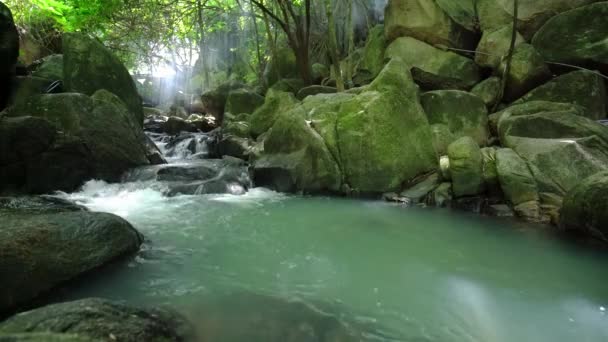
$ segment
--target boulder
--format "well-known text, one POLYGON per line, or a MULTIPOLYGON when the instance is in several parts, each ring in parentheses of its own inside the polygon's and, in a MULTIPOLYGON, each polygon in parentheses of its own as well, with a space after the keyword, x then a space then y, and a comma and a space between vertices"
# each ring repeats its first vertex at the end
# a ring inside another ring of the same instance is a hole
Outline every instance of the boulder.
POLYGON ((430 124, 445 124, 449 129, 451 134, 454 138, 458 138, 468 136, 474 139, 478 145, 483 146, 487 144, 489 132, 488 129, 488 111, 482 99, 472 94, 466 92, 455 90, 439 90, 425 93, 421 96, 420 100, 430 124))
MULTIPOLYGON (((66 187, 61 173, 78 165, 73 172, 78 173, 69 181, 77 185, 91 178, 102 179, 108 181, 118 181, 123 172, 133 167, 149 164, 146 138, 141 127, 121 100, 116 96, 104 90, 100 90, 91 97, 83 94, 68 93, 41 95, 30 98, 25 102, 11 108, 6 115, 10 117, 15 117, 30 115, 40 116, 53 124, 59 138, 53 146, 49 146, 49 153, 38 152, 30 157, 21 159, 21 163, 31 169, 31 179, 42 187, 33 191, 74 190, 73 186, 66 187), (55 177, 59 177, 59 183, 55 183, 55 177), (42 180, 49 181, 45 187, 42 180), (51 155, 58 159, 52 161, 51 155), (37 177, 41 181, 35 181, 37 177)), ((7 141, 5 146, 9 148, 14 142, 7 141)))
POLYGON ((251 114, 264 103, 264 97, 256 93, 244 88, 243 88, 230 91, 227 97, 225 108, 225 112, 235 114, 240 114, 244 113, 251 114))
POLYGON ((371 81, 378 75, 384 66, 384 52, 387 46, 385 35, 384 25, 377 25, 370 30, 363 51, 361 60, 357 70, 357 78, 371 81))
POLYGON ((228 135, 243 138, 250 138, 250 124, 246 121, 231 121, 224 124, 222 128, 222 132, 224 135, 228 135))
MULTIPOLYGON (((481 39, 477 47, 475 57, 475 62, 482 67, 497 70, 501 64, 502 57, 506 56, 509 50, 512 37, 512 25, 506 25, 506 26, 493 30, 484 31, 481 39)), ((525 39, 518 33, 516 35, 516 46, 522 43, 525 43, 525 39)))
POLYGON ((501 188, 506 198, 513 206, 517 215, 529 221, 540 221, 540 200, 535 179, 527 164, 516 152, 511 149, 498 149, 496 153, 496 168, 501 188))
POLYGON ((0 215, 4 227, 0 232, 0 248, 2 255, 0 259, 0 278, 4 279, 0 292, 0 313, 15 309, 42 294, 47 292, 60 284, 101 266, 120 257, 137 251, 142 241, 142 236, 126 221, 112 214, 88 212, 77 208, 59 208, 52 204, 32 209, 27 206, 6 205, 6 201, 0 208, 0 215))
POLYGON ((489 118, 490 129, 494 135, 498 135, 498 125, 501 119, 513 116, 531 115, 545 112, 549 113, 556 112, 563 112, 579 116, 588 116, 587 111, 582 107, 574 104, 543 101, 532 101, 528 102, 524 102, 520 104, 512 105, 499 112, 490 115, 489 118))
POLYGON ((542 56, 549 61, 601 69, 604 73, 608 75, 608 47, 606 43, 606 37, 608 37, 608 25, 606 25, 606 17, 608 17, 608 3, 604 1, 578 8, 562 13, 548 20, 533 37, 532 43, 542 56))
POLYGON ((453 197, 452 188, 452 183, 444 182, 439 185, 429 196, 429 201, 428 199, 429 204, 438 207, 445 207, 449 206, 451 202, 453 197))
POLYGON ((438 6, 452 19, 461 26, 469 31, 474 32, 478 30, 478 24, 476 8, 476 0, 462 0, 458 1, 446 0, 435 0, 438 6))
POLYGON ((161 132, 165 133, 169 135, 176 135, 182 132, 194 132, 198 131, 195 125, 179 117, 171 116, 162 124, 161 128, 161 132))
POLYGON ((432 134, 434 147, 437 155, 443 155, 447 154, 447 149, 449 145, 457 139, 452 133, 449 127, 445 124, 441 123, 442 124, 431 124, 431 132, 432 134))
POLYGON ((560 213, 559 226, 563 230, 580 232, 608 242, 608 171, 603 171, 590 176, 584 179, 570 190, 565 196, 560 213))
POLYGON ((142 101, 134 82, 126 68, 117 57, 99 42, 79 33, 65 33, 63 37, 64 85, 66 91, 82 93, 88 95, 92 95, 99 90, 104 89, 115 94, 124 102, 133 120, 141 127, 143 123, 142 101))
POLYGON ((497 103, 500 99, 499 98, 501 87, 501 79, 498 77, 491 77, 479 83, 471 89, 471 93, 477 96, 483 100, 487 108, 493 108, 497 103))
POLYGON ((324 79, 329 77, 330 76, 330 72, 329 68, 325 65, 320 63, 314 63, 311 67, 312 71, 312 75, 313 81, 316 84, 320 84, 324 79))
POLYGON ((0 333, 43 333, 70 334, 80 339, 67 339, 63 337, 58 341, 91 341, 87 339, 98 341, 120 341, 129 342, 152 341, 185 341, 194 337, 193 329, 183 317, 171 310, 162 308, 137 308, 104 299, 94 298, 88 298, 75 301, 53 304, 15 315, 0 324, 0 333))
POLYGON ((317 85, 313 85, 300 89, 298 92, 296 96, 298 100, 302 100, 308 96, 310 96, 320 94, 329 94, 336 93, 337 91, 336 87, 332 87, 317 85))
POLYGON ((476 142, 471 137, 463 137, 450 144, 448 148, 448 155, 450 163, 450 171, 452 182, 452 188, 455 197, 472 196, 482 193, 484 189, 483 174, 483 160, 480 148, 476 142))
POLYGON ((482 170, 483 180, 486 185, 487 189, 491 191, 495 189, 499 184, 498 172, 497 167, 497 147, 486 147, 481 149, 482 157, 482 170))
POLYGON ((10 97, 11 83, 14 72, 15 65, 17 61, 19 53, 19 35, 14 23, 11 11, 4 3, 0 3, 0 112, 4 109, 7 104, 10 97))
POLYGON ((298 93, 301 89, 307 86, 307 85, 302 79, 298 78, 286 78, 278 81, 271 87, 268 90, 293 93, 294 95, 298 93))
MULTIPOLYGON (((203 111, 214 116, 220 125, 223 121, 227 99, 230 93, 235 90, 245 88, 245 85, 239 82, 231 81, 222 84, 215 89, 206 92, 201 95, 201 102, 203 111)), ((236 115, 241 113, 231 113, 236 115)))
POLYGON ((242 137, 230 135, 224 135, 220 141, 218 147, 220 156, 229 156, 246 160, 249 158, 252 143, 250 139, 242 137))
MULTIPOLYGON (((542 84, 551 77, 551 73, 543 58, 538 53, 531 44, 523 43, 516 47, 512 56, 510 72, 507 76, 507 82, 504 97, 505 101, 512 101, 520 97, 536 87, 542 84)), ((503 74, 506 68, 505 62, 501 64, 500 73, 503 74)))
MULTIPOLYGON (((413 68, 420 70, 424 73, 419 72, 422 76, 426 73, 440 79, 425 83, 433 84, 443 84, 441 83, 454 84, 449 88, 466 89, 470 88, 480 81, 480 77, 479 70, 473 61, 467 58, 452 52, 443 51, 416 39, 409 37, 401 37, 392 42, 388 47, 385 53, 385 58, 401 58, 407 65, 409 69, 413 68)), ((425 79, 414 74, 414 80, 425 79)))
POLYGON ((578 70, 562 75, 534 89, 515 102, 513 104, 518 104, 531 101, 541 101, 560 102, 576 104, 585 108, 587 112, 587 116, 596 120, 602 119, 606 118, 607 110, 607 104, 606 87, 603 78, 594 72, 583 70, 578 70))
POLYGON ((267 131, 272 126, 279 115, 287 112, 296 105, 297 101, 293 94, 286 92, 276 91, 271 89, 267 92, 264 104, 255 111, 250 117, 249 121, 252 135, 256 137, 267 131))
POLYGON ((432 174, 422 179, 414 185, 410 186, 399 194, 400 197, 408 199, 414 204, 422 203, 427 196, 427 195, 433 192, 440 184, 440 176, 436 173, 432 173, 432 174))
POLYGON ((384 22, 386 39, 390 42, 399 37, 407 36, 412 37, 432 45, 440 45, 458 48, 471 48, 474 43, 473 34, 465 29, 450 18, 434 0, 389 0, 385 12, 384 22))
POLYGON ((273 53, 265 68, 263 75, 264 82, 267 87, 272 87, 277 82, 283 78, 298 77, 298 68, 296 62, 296 58, 293 50, 287 47, 281 47, 275 50, 276 54, 273 53))
POLYGON ((34 67, 32 71, 32 76, 37 77, 43 78, 55 81, 63 81, 64 78, 63 73, 64 64, 63 55, 59 54, 55 54, 43 58, 42 60, 35 62, 34 67))
MULTIPOLYGON (((539 29, 551 18, 559 13, 599 1, 599 0, 523 0, 519 2, 517 28, 527 40, 530 40, 539 29)), ((493 30, 512 23, 513 21, 513 0, 477 0, 477 10, 481 31, 493 30)))
POLYGON ((339 167, 322 138, 305 120, 300 107, 289 112, 280 114, 264 142, 264 154, 255 161, 253 171, 255 184, 283 192, 301 191, 308 193, 339 192, 341 188, 341 175, 339 167))

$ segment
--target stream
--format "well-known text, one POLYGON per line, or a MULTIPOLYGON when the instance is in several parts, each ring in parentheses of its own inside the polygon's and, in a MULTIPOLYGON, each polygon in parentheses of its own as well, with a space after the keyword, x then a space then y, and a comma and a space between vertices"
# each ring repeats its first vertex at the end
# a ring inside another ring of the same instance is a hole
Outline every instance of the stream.
MULTIPOLYGON (((162 181, 132 180, 119 185, 95 181, 87 182, 79 192, 62 195, 96 211, 110 212, 125 218, 147 237, 139 255, 124 263, 102 270, 66 291, 65 300, 95 296, 119 300, 132 304, 171 305, 196 322, 217 298, 237 293, 252 293, 288 299, 300 299, 349 324, 364 327, 366 341, 470 341, 497 342, 520 341, 608 341, 608 274, 606 253, 560 239, 546 227, 441 209, 406 208, 378 201, 287 195, 260 188, 249 189, 245 194, 166 195, 162 181)), ((197 153, 181 152, 168 159, 173 163, 185 162, 197 153)), ((252 300, 250 310, 265 310, 252 300)), ((204 152, 207 148, 197 145, 196 151, 204 152)), ((230 310, 217 305, 214 310, 230 310)), ((240 337, 244 342, 256 339, 240 337)))

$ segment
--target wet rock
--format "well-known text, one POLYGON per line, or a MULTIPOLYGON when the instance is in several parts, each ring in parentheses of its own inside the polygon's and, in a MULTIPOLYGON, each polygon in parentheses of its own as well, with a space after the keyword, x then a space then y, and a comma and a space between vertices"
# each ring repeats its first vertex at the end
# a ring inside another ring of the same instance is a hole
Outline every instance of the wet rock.
MULTIPOLYGON (((480 78, 479 70, 473 61, 467 58, 452 52, 441 50, 416 39, 409 37, 401 37, 392 42, 388 47, 385 53, 385 58, 400 58, 411 68, 416 68, 452 84, 458 84, 460 86, 468 88, 472 87, 479 82, 480 78)), ((440 84, 436 79, 433 83, 440 84)))
POLYGON ((0 292, 0 313, 10 311, 51 290, 58 285, 92 270, 120 257, 137 251, 142 241, 142 236, 126 221, 114 215, 103 213, 94 213, 80 210, 61 204, 43 204, 41 208, 30 200, 27 205, 3 205, 0 209, 0 217, 3 223, 3 228, 0 232, 0 278, 4 280, 0 292))
POLYGON ((471 48, 474 41, 473 34, 465 29, 450 18, 435 1, 421 0, 389 0, 385 12, 385 35, 388 41, 392 41, 399 37, 409 36, 433 45, 440 45, 459 48, 471 48))
POLYGON ((252 146, 250 139, 236 136, 228 135, 224 135, 221 140, 219 144, 219 152, 221 156, 229 156, 245 160, 249 158, 250 151, 252 146))
POLYGON ((486 106, 482 99, 472 94, 466 92, 454 90, 440 90, 424 93, 420 100, 430 124, 442 124, 447 126, 452 136, 456 139, 461 137, 468 136, 474 139, 478 145, 483 146, 487 144, 489 132, 488 129, 488 114, 486 106))
POLYGON ((496 166, 500 185, 506 198, 514 207, 518 215, 528 221, 537 222, 542 221, 540 214, 540 200, 535 179, 526 162, 514 151, 510 149, 498 149, 496 153, 496 166))
POLYGON ((485 208, 484 209, 484 213, 491 216, 498 217, 514 217, 515 215, 512 209, 508 205, 504 204, 491 204, 493 205, 489 205, 485 208))
POLYGON ((450 162, 450 170, 453 187, 453 192, 456 197, 472 196, 479 194, 484 191, 483 172, 483 158, 478 144, 471 137, 464 137, 457 140, 448 147, 448 154, 450 162))
POLYGON ((19 53, 19 35, 14 23, 11 11, 4 3, 0 3, 0 112, 4 109, 8 102, 10 96, 12 77, 14 77, 15 67, 19 53))
POLYGON ((560 212, 559 227, 564 230, 580 232, 608 242, 608 171, 603 171, 584 179, 569 191, 565 197, 563 202, 563 206, 560 212))
POLYGON ((297 101, 293 94, 287 92, 275 91, 271 89, 267 92, 264 104, 252 114, 249 121, 251 130, 252 137, 257 137, 271 128, 279 115, 288 111, 297 104, 297 101))
POLYGON ((125 104, 133 120, 141 127, 143 122, 142 100, 138 93, 134 82, 126 68, 110 51, 97 41, 79 33, 65 33, 63 37, 64 79, 64 86, 67 91, 76 92, 92 95, 99 90, 104 89, 117 95, 125 104))
POLYGON ((226 101, 225 112, 235 114, 239 114, 244 113, 251 114, 264 103, 264 97, 254 92, 244 88, 233 90, 228 94, 228 96, 226 101))
POLYGON ((578 70, 562 75, 534 89, 515 102, 514 104, 533 101, 544 101, 570 103, 578 105, 585 108, 587 113, 587 117, 597 120, 606 118, 607 106, 606 86, 602 77, 590 71, 582 70, 578 70))
POLYGON ((500 91, 501 87, 501 82, 499 77, 491 77, 479 83, 471 89, 471 93, 481 98, 489 109, 494 107, 500 99, 499 98, 500 91))
POLYGON ((311 96, 319 94, 329 94, 336 93, 337 89, 334 87, 323 86, 317 85, 313 85, 300 89, 296 95, 297 99, 302 100, 308 96, 311 96))
POLYGON ((439 207, 449 207, 453 198, 452 187, 452 183, 446 182, 442 182, 429 196, 427 202, 432 205, 439 207))
POLYGON ((428 194, 433 192, 440 184, 440 177, 436 172, 426 177, 416 184, 403 191, 399 195, 400 197, 409 199, 413 204, 421 203, 428 194))
POLYGON ((608 73, 608 46, 606 46, 606 37, 608 37, 608 26, 605 21, 608 14, 608 2, 600 2, 562 13, 548 20, 535 35, 532 41, 533 45, 545 59, 555 62, 564 63, 593 68, 600 68, 604 73, 608 73))
POLYGON ((162 132, 171 135, 176 135, 182 132, 194 132, 198 131, 195 125, 179 117, 172 116, 167 119, 167 121, 163 123, 161 128, 162 132))
POLYGON ((190 341, 194 336, 192 328, 186 320, 178 314, 170 310, 159 308, 143 309, 131 307, 107 300, 94 298, 80 300, 49 305, 30 311, 21 313, 8 319, 0 324, 0 333, 53 333, 70 334, 79 338, 62 336, 58 341, 86 341, 90 340, 135 342, 146 341, 190 341))

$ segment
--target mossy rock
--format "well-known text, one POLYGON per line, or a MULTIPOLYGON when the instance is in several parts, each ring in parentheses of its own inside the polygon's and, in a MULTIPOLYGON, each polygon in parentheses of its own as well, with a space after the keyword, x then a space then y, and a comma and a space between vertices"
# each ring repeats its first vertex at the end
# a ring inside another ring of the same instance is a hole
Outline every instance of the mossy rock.
POLYGON ((274 84, 269 90, 287 92, 293 93, 294 95, 298 93, 301 89, 308 85, 301 79, 297 78, 284 78, 286 79, 281 79, 274 84))
POLYGON ((100 342, 100 340, 94 339, 73 334, 51 333, 41 332, 43 333, 26 333, 4 334, 0 333, 0 342, 100 342))
POLYGON ((560 76, 532 90, 514 103, 515 104, 532 101, 541 101, 560 102, 576 104, 585 108, 587 112, 586 116, 598 120, 606 117, 607 109, 607 104, 606 87, 603 78, 597 74, 590 71, 581 70, 571 72, 560 76))
POLYGON ((276 49, 276 56, 272 55, 269 61, 266 65, 263 75, 264 81, 267 87, 271 87, 282 78, 298 77, 298 70, 295 56, 292 49, 285 47, 276 49))
POLYGON ((142 100, 137 91, 134 81, 121 61, 99 42, 79 33, 64 33, 63 38, 63 66, 64 86, 66 91, 82 93, 88 95, 92 95, 99 90, 104 89, 116 94, 125 104, 134 120, 141 128, 143 120, 142 100))
POLYGON ((608 47, 606 43, 606 37, 608 37, 608 26, 605 21, 608 16, 608 3, 604 1, 596 3, 559 14, 548 20, 535 35, 531 42, 534 46, 545 59, 556 62, 601 69, 604 73, 608 73, 608 47))
POLYGON ((435 0, 438 6, 451 18, 457 23, 469 31, 473 32, 477 30, 477 23, 476 0, 462 0, 458 1, 448 0, 435 0))
POLYGON ((277 91, 270 89, 266 95, 264 104, 260 107, 250 116, 249 121, 252 137, 257 137, 270 129, 280 114, 287 112, 293 108, 298 102, 292 93, 287 92, 277 91))
POLYGON ((496 153, 496 167, 501 187, 506 198, 514 207, 526 202, 535 201, 538 206, 539 198, 538 189, 534 177, 525 161, 516 152, 511 149, 498 149, 496 153))
MULTIPOLYGON (((539 55, 532 45, 525 43, 517 46, 514 50, 511 62, 511 67, 507 78, 507 82, 504 97, 505 101, 512 101, 522 96, 534 88, 542 84, 551 77, 551 73, 543 58, 539 55)), ((501 70, 506 70, 504 63, 501 66, 501 70)))
POLYGON ((40 61, 36 63, 38 65, 32 73, 32 76, 36 77, 45 78, 50 80, 57 81, 55 80, 63 81, 63 69, 64 65, 63 56, 63 55, 57 54, 51 55, 44 58, 40 61))
POLYGON ((317 85, 313 85, 301 89, 298 92, 296 96, 299 100, 304 100, 306 97, 315 95, 320 94, 329 94, 336 93, 337 91, 336 87, 332 87, 317 85))
POLYGON ((385 53, 385 58, 401 58, 408 65, 409 69, 416 68, 436 76, 449 80, 456 80, 467 88, 472 87, 480 81, 480 75, 479 70, 473 61, 465 57, 452 52, 441 50, 416 39, 409 37, 402 37, 397 39, 389 45, 385 53))
MULTIPOLYGON (((512 25, 506 25, 506 26, 493 30, 484 31, 476 50, 475 61, 479 66, 497 71, 501 63, 502 57, 507 55, 509 50, 513 32, 512 25)), ((525 43, 525 39, 518 33, 516 33, 516 46, 520 44, 525 43)))
POLYGON ((492 108, 500 100, 499 96, 501 88, 501 79, 498 77, 491 77, 475 85, 476 86, 471 89, 471 93, 481 98, 484 102, 488 108, 492 108))
POLYGON ((483 146, 487 144, 489 132, 488 129, 488 114, 486 106, 482 99, 470 93, 454 90, 440 90, 424 93, 421 97, 421 103, 428 118, 429 124, 443 124, 448 127, 454 138, 458 138, 468 136, 474 139, 478 145, 483 146))
POLYGON ((581 232, 602 240, 608 243, 608 171, 604 171, 590 176, 583 180, 569 191, 564 199, 562 208, 560 212, 560 218, 559 227, 565 230, 581 232))
POLYGON ((479 146, 471 137, 462 137, 451 144, 448 148, 448 153, 450 164, 450 170, 452 181, 453 192, 456 197, 473 196, 482 193, 484 189, 483 172, 483 160, 481 151, 479 146))
POLYGON ((245 88, 230 91, 227 97, 226 102, 225 108, 224 112, 235 114, 235 115, 245 113, 251 114, 264 103, 264 97, 245 88))
POLYGON ((384 52, 387 46, 384 30, 384 25, 377 25, 372 28, 368 34, 367 40, 364 47, 360 64, 357 71, 359 73, 364 73, 369 80, 373 79, 378 75, 384 66, 384 52))

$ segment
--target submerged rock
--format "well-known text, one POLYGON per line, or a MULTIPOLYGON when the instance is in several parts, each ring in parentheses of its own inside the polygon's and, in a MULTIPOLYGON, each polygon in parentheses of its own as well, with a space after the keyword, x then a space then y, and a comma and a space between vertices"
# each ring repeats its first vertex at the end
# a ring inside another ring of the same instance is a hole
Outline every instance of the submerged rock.
POLYGON ((606 43, 606 37, 608 37, 608 26, 605 21, 608 16, 608 2, 600 2, 562 13, 548 20, 535 35, 532 41, 534 46, 544 58, 550 61, 602 69, 605 73, 608 72, 608 47, 606 43))
POLYGON ((97 341, 119 341, 130 342, 153 341, 191 341, 194 336, 193 329, 185 319, 171 310, 158 308, 144 309, 130 307, 119 303, 97 298, 89 298, 80 300, 49 305, 13 316, 0 324, 0 334, 30 333, 61 334, 69 334, 73 336, 53 336, 60 341, 89 341, 89 339, 97 341))
POLYGON ((419 72, 413 73, 414 79, 418 82, 422 81, 423 85, 430 85, 432 90, 439 89, 468 89, 475 85, 480 79, 480 74, 478 68, 473 61, 465 57, 452 52, 441 50, 425 43, 410 37, 401 37, 392 42, 388 47, 385 53, 385 58, 401 58, 407 65, 409 69, 420 70, 419 72), (432 75, 435 79, 428 80, 432 75))
POLYGON ((18 200, 3 200, 4 204, 0 205, 0 217, 4 225, 0 232, 0 278, 3 279, 0 289, 0 313, 13 310, 62 283, 94 269, 127 254, 137 251, 142 241, 142 236, 126 221, 112 214, 90 212, 60 204, 48 203, 40 206, 36 203, 14 205, 15 201, 19 204, 18 200))
POLYGON ((63 37, 63 56, 64 64, 63 69, 65 89, 70 92, 77 92, 92 95, 99 90, 104 89, 117 95, 125 104, 134 122, 141 127, 143 122, 142 100, 138 93, 134 82, 126 68, 112 53, 99 42, 79 33, 65 33, 63 37))
POLYGON ((559 226, 563 229, 577 231, 587 234, 604 241, 608 243, 608 171, 604 171, 593 175, 583 180, 569 191, 565 197, 563 202, 563 206, 560 212, 559 226))

